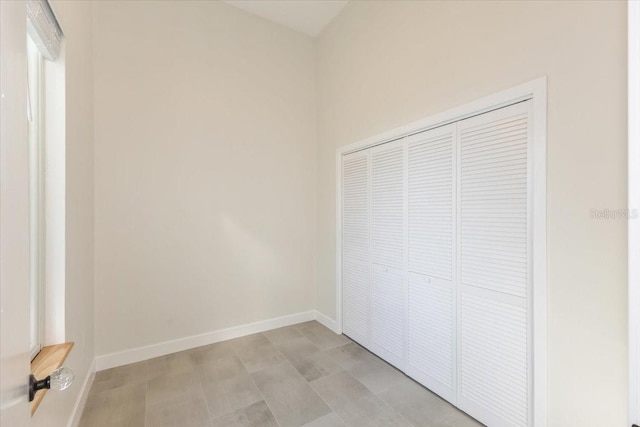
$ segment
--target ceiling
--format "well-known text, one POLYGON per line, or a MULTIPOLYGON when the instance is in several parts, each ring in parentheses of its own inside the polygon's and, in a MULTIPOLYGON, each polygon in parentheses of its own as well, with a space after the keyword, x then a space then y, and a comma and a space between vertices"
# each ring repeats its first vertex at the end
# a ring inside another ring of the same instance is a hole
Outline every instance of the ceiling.
POLYGON ((319 35, 324 28, 328 25, 343 8, 347 4, 347 0, 227 0, 226 3, 268 20, 282 25, 312 37, 319 35))

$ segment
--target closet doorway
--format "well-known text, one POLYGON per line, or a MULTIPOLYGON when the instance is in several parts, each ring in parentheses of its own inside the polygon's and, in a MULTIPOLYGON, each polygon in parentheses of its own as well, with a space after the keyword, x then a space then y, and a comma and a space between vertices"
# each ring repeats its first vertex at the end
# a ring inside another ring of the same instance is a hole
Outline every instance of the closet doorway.
POLYGON ((494 426, 546 426, 546 80, 542 78, 441 114, 340 149, 337 154, 337 313, 342 332, 481 422, 494 426))

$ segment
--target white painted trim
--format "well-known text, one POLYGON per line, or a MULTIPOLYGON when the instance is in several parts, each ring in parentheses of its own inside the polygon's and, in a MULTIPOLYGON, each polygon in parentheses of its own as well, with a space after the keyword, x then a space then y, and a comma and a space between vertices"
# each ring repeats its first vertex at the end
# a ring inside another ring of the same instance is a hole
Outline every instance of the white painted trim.
POLYGON ((546 142, 547 78, 544 76, 537 79, 429 117, 337 149, 336 156, 336 312, 337 330, 342 330, 342 238, 341 234, 342 222, 341 213, 342 173, 341 175, 342 156, 349 153, 371 147, 454 122, 522 101, 531 99, 533 104, 533 222, 533 308, 534 322, 533 339, 534 343, 533 380, 534 388, 533 405, 534 427, 543 427, 547 426, 547 300, 546 201, 546 142))
POLYGON ((533 98, 536 91, 542 88, 546 89, 546 75, 527 83, 505 90, 426 118, 398 127, 394 129, 337 149, 338 156, 396 140, 417 133, 455 122, 477 115, 525 100, 533 98))
POLYGON ((336 176, 336 273, 336 327, 335 332, 342 333, 343 329, 342 308, 343 310, 342 297, 343 286, 342 283, 342 247, 343 243, 342 234, 342 229, 343 225, 342 220, 342 156, 348 152, 338 149, 336 155, 336 166, 335 170, 336 176))
POLYGON ((547 106, 547 83, 546 78, 537 80, 532 83, 533 89, 532 107, 533 113, 533 177, 532 181, 533 191, 532 199, 533 203, 532 233, 533 265, 532 289, 533 297, 533 383, 533 414, 534 426, 542 427, 547 425, 548 398, 547 391, 548 384, 547 369, 547 339, 548 335, 547 326, 547 216, 546 199, 547 195, 546 174, 547 106))
POLYGON ((640 2, 632 0, 628 1, 628 207, 629 211, 628 232, 628 260, 629 294, 628 298, 629 322, 629 425, 634 424, 640 425, 640 226, 639 219, 631 217, 633 212, 640 212, 640 65, 640 2))
POLYGON ((315 310, 315 320, 316 320, 321 324, 328 328, 337 334, 339 334, 342 332, 338 332, 337 321, 332 319, 323 313, 319 311, 315 310))
POLYGON ((90 366, 86 377, 75 403, 71 413, 71 416, 67 425, 69 427, 77 427, 79 423, 92 385, 95 377, 95 373, 96 359, 94 359, 90 366))
POLYGON ((96 370, 100 371, 165 355, 227 340, 262 332, 273 329, 313 320, 317 317, 314 310, 303 312, 274 318, 206 333, 164 342, 98 356, 96 360, 96 370))
POLYGON ((66 43, 62 42, 59 57, 55 61, 43 61, 44 83, 43 129, 45 145, 44 156, 44 206, 45 216, 44 259, 45 269, 44 292, 45 297, 44 308, 44 346, 65 342, 66 320, 66 228, 66 130, 66 76, 65 72, 66 56, 66 43))

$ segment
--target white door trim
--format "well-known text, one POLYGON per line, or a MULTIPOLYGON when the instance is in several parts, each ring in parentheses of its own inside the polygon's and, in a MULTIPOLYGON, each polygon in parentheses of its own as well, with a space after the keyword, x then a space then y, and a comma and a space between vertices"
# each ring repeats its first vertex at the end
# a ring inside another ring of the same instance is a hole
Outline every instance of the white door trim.
POLYGON ((640 222, 631 214, 640 212, 640 64, 640 3, 636 0, 629 0, 628 5, 628 210, 628 260, 629 294, 629 417, 629 425, 634 424, 640 425, 640 222))
POLYGON ((396 140, 420 132, 457 121, 525 100, 531 99, 533 103, 533 273, 533 370, 533 414, 535 427, 545 427, 547 423, 547 319, 546 310, 547 302, 546 229, 546 140, 547 80, 545 76, 534 80, 418 121, 337 149, 336 158, 336 320, 338 332, 342 332, 342 206, 341 197, 342 187, 341 158, 345 154, 396 140))

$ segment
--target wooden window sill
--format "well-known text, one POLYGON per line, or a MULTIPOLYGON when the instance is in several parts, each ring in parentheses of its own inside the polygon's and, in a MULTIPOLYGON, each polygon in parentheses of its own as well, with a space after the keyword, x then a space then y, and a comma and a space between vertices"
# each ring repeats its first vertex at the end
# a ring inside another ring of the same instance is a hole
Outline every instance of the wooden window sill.
MULTIPOLYGON (((55 370, 62 366, 70 351, 74 344, 73 342, 67 342, 67 343, 52 345, 44 347, 41 350, 31 363, 31 373, 39 380, 47 377, 55 370)), ((41 390, 36 393, 34 399, 31 403, 31 415, 34 414, 47 391, 46 388, 45 390, 41 390)))

